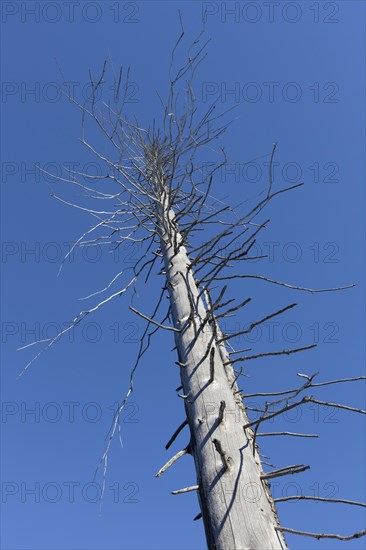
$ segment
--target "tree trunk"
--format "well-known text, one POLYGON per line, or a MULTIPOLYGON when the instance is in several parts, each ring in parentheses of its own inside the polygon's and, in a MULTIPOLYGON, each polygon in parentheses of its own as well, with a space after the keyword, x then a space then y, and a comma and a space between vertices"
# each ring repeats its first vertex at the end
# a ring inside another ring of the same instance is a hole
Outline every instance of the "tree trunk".
POLYGON ((159 211, 161 248, 164 259, 173 324, 180 331, 175 333, 175 340, 178 353, 186 413, 191 435, 190 451, 195 461, 199 499, 206 533, 208 548, 218 550, 267 550, 287 548, 282 534, 274 528, 279 526, 274 503, 269 492, 268 482, 261 479, 263 472, 258 453, 253 451, 252 431, 243 431, 243 426, 248 420, 239 396, 233 395, 236 388, 234 372, 230 365, 224 365, 229 357, 224 344, 217 342, 216 322, 205 322, 207 313, 205 304, 196 285, 187 252, 178 229, 173 210, 169 208, 168 194, 164 191, 159 211))

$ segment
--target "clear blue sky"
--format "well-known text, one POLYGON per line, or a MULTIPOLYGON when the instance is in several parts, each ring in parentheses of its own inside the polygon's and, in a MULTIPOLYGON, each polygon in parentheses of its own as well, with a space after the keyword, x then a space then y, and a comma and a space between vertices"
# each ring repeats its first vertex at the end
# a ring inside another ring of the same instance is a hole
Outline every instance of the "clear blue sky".
MULTIPOLYGON (((215 193, 233 204, 260 191, 266 183, 268 158, 274 141, 279 142, 274 184, 279 188, 299 180, 306 183, 298 192, 279 198, 267 212, 272 224, 257 246, 270 257, 252 271, 287 282, 318 288, 356 283, 356 288, 345 292, 311 295, 273 287, 258 281, 236 283, 231 290, 233 298, 253 297, 251 309, 224 327, 231 330, 296 300, 300 306, 279 320, 279 325, 265 326, 251 345, 243 339, 236 345, 260 352, 319 342, 318 348, 300 355, 252 362, 240 386, 249 392, 279 390, 297 384, 296 373, 321 371, 318 381, 364 374, 364 184, 365 178, 364 47, 365 3, 360 1, 314 2, 105 2, 2 2, 2 107, 4 128, 2 135, 2 264, 4 280, 2 299, 3 387, 2 442, 3 523, 2 542, 4 550, 204 549, 203 524, 191 520, 199 512, 196 494, 173 497, 169 491, 196 483, 193 464, 186 456, 159 480, 153 477, 162 464, 188 441, 184 433, 168 453, 163 447, 183 418, 183 405, 174 392, 179 383, 171 334, 158 334, 138 370, 130 406, 122 415, 123 450, 114 440, 102 510, 95 501, 102 477, 93 485, 94 471, 104 449, 114 403, 124 395, 144 324, 129 311, 126 296, 107 306, 41 358, 19 381, 15 377, 31 357, 32 349, 16 353, 16 348, 51 334, 85 306, 77 299, 101 288, 139 252, 126 247, 117 258, 100 249, 95 256, 77 253, 56 278, 61 258, 70 243, 90 227, 90 218, 51 199, 45 178, 32 172, 34 162, 56 171, 62 163, 78 163, 77 169, 95 161, 79 145, 80 115, 67 100, 58 96, 59 73, 54 59, 79 92, 87 82, 89 67, 95 75, 109 55, 116 65, 131 66, 133 85, 128 109, 145 123, 160 114, 155 89, 165 94, 170 51, 179 30, 177 10, 181 8, 187 31, 187 45, 199 30, 203 4, 207 10, 207 35, 212 37, 208 55, 196 78, 196 97, 204 102, 219 96, 222 109, 238 104, 233 124, 223 141, 236 174, 222 173, 215 183, 215 193)), ((278 467, 301 462, 313 467, 299 476, 280 478, 273 484, 275 497, 297 493, 365 500, 365 443, 363 418, 349 412, 308 407, 266 428, 319 433, 321 439, 264 438, 260 450, 278 467)), ((317 532, 348 534, 364 528, 364 509, 338 504, 296 502, 278 504, 283 526, 317 532)), ((363 382, 328 387, 315 393, 319 398, 365 407, 363 382)), ((342 542, 287 536, 291 549, 364 549, 365 539, 342 542)), ((136 308, 150 313, 162 282, 156 278, 148 287, 140 283, 136 308)), ((205 161, 218 161, 215 152, 207 148, 205 161)))

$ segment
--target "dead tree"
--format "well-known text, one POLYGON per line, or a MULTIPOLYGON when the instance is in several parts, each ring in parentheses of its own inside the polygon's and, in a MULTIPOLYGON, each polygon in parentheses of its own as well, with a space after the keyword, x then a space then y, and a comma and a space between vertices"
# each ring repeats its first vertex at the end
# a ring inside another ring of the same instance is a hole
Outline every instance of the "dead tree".
MULTIPOLYGON (((221 320, 238 312, 250 302, 250 297, 242 296, 239 302, 227 297, 228 286, 221 283, 234 278, 250 278, 304 292, 323 292, 347 288, 310 289, 275 280, 252 272, 228 271, 233 262, 246 266, 259 257, 251 255, 258 234, 268 227, 269 219, 260 219, 263 209, 277 196, 302 186, 301 182, 288 188, 275 188, 272 178, 272 162, 276 147, 272 149, 268 186, 252 206, 243 212, 242 206, 230 206, 214 198, 211 189, 217 172, 226 162, 225 150, 221 149, 221 160, 204 176, 194 158, 209 144, 216 146, 229 123, 221 122, 226 113, 216 114, 216 102, 200 115, 192 87, 195 71, 206 55, 201 35, 189 51, 188 60, 175 72, 175 55, 184 34, 183 30, 173 50, 168 98, 162 102, 163 120, 145 129, 125 115, 124 106, 130 77, 121 71, 114 73, 114 97, 110 103, 97 103, 98 92, 105 87, 107 66, 106 62, 99 79, 90 78, 92 96, 89 102, 82 103, 72 97, 82 116, 82 143, 106 168, 102 177, 66 171, 62 180, 81 189, 88 200, 102 203, 102 208, 67 201, 53 193, 54 197, 72 207, 88 212, 96 222, 75 242, 74 247, 91 246, 97 244, 118 247, 125 242, 139 242, 142 248, 141 257, 131 269, 131 277, 115 292, 108 294, 110 288, 124 278, 127 270, 119 273, 99 292, 107 296, 95 305, 79 313, 67 328, 51 339, 44 341, 44 346, 23 370, 22 375, 41 353, 52 346, 62 335, 109 301, 133 289, 143 276, 147 282, 157 264, 165 281, 155 310, 149 316, 132 307, 132 311, 147 322, 136 362, 132 369, 130 387, 114 418, 102 462, 105 471, 111 443, 118 427, 119 416, 133 389, 133 375, 155 332, 161 330, 174 333, 181 383, 177 393, 184 403, 185 418, 166 446, 168 450, 182 429, 188 428, 187 445, 167 462, 156 475, 160 476, 181 457, 187 454, 193 456, 198 479, 191 486, 173 491, 174 495, 190 491, 197 491, 201 512, 194 519, 203 518, 208 548, 220 550, 263 550, 287 548, 283 531, 311 536, 349 539, 365 535, 365 531, 348 536, 308 533, 280 526, 268 479, 300 473, 310 466, 297 464, 264 473, 258 451, 257 438, 263 436, 317 437, 316 435, 285 432, 257 433, 266 420, 309 402, 325 404, 364 414, 363 410, 319 400, 304 393, 311 388, 363 379, 363 377, 314 383, 315 375, 300 375, 306 380, 300 387, 268 395, 280 398, 267 404, 256 420, 249 420, 244 403, 245 391, 238 389, 237 381, 244 372, 233 365, 269 355, 288 355, 315 347, 307 344, 295 349, 274 350, 259 354, 247 354, 248 350, 235 351, 229 342, 234 336, 250 333, 257 326, 290 310, 297 303, 291 303, 254 321, 244 330, 235 334, 224 334, 220 328, 221 320), (90 121, 95 124, 111 149, 108 157, 86 137, 90 121), (163 295, 169 296, 169 310, 163 313, 163 295), (184 81, 185 93, 180 97, 177 86, 184 81), (207 241, 199 239, 203 228, 207 241)), ((363 504, 340 499, 336 501, 357 505, 363 504)))

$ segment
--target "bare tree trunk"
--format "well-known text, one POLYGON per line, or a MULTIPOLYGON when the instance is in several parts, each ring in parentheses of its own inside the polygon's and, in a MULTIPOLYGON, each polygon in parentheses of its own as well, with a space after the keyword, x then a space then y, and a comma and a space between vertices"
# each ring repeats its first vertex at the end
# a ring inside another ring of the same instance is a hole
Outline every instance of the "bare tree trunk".
POLYGON ((189 449, 195 461, 199 499, 209 548, 219 550, 259 550, 286 549, 283 535, 274 528, 279 526, 275 507, 268 490, 267 482, 261 479, 263 472, 258 454, 253 448, 250 431, 245 433, 242 426, 248 422, 242 403, 233 395, 236 385, 232 366, 223 364, 229 359, 224 344, 217 342, 216 322, 207 322, 207 311, 193 276, 188 255, 177 227, 173 210, 169 209, 167 193, 163 193, 160 217, 161 223, 160 234, 174 326, 180 332, 175 332, 175 340, 178 353, 186 413, 191 435, 189 449))
MULTIPOLYGON (((173 49, 169 72, 170 86, 161 127, 155 129, 155 119, 148 131, 123 115, 129 83, 128 74, 124 85, 121 70, 114 77, 114 105, 104 103, 105 112, 99 110, 96 93, 105 81, 106 61, 98 82, 90 76, 92 94, 90 106, 69 97, 82 112, 82 144, 107 166, 104 176, 77 173, 90 183, 86 185, 67 170, 60 181, 71 183, 84 190, 87 198, 113 201, 112 210, 89 209, 54 196, 66 204, 90 212, 94 224, 75 243, 64 259, 78 246, 93 246, 103 240, 103 244, 142 243, 142 253, 133 266, 133 277, 126 285, 88 309, 81 311, 54 337, 38 341, 44 347, 28 362, 19 375, 23 375, 39 356, 51 347, 66 333, 81 323, 85 317, 122 295, 147 271, 146 284, 160 253, 151 248, 159 241, 166 272, 166 282, 151 318, 129 307, 148 322, 142 335, 136 360, 131 370, 129 387, 115 414, 101 461, 105 483, 108 454, 119 423, 120 415, 133 390, 134 373, 157 327, 174 331, 187 418, 172 437, 167 448, 188 423, 190 430, 190 443, 166 463, 156 475, 160 475, 186 452, 194 457, 198 484, 173 492, 177 494, 197 489, 209 550, 287 550, 283 532, 316 538, 351 540, 366 535, 366 530, 349 535, 314 533, 280 526, 267 479, 305 471, 310 467, 299 463, 264 474, 255 441, 258 428, 263 423, 294 408, 310 402, 364 414, 364 410, 342 404, 319 400, 303 393, 311 388, 366 379, 362 376, 313 383, 316 374, 298 374, 303 379, 300 386, 283 391, 260 393, 243 396, 238 391, 233 363, 261 357, 287 355, 314 348, 316 344, 237 357, 231 361, 225 342, 234 335, 221 335, 218 319, 244 307, 251 298, 214 316, 217 310, 236 300, 222 301, 226 286, 212 305, 210 285, 219 281, 255 279, 286 288, 310 293, 343 290, 354 285, 321 289, 303 287, 272 279, 261 274, 223 273, 232 261, 245 261, 264 257, 248 255, 260 231, 267 227, 269 220, 259 223, 252 222, 276 195, 301 187, 303 183, 294 184, 286 188, 274 189, 272 163, 277 144, 273 145, 269 166, 269 183, 267 191, 259 194, 258 202, 243 215, 237 207, 233 208, 209 194, 214 176, 228 160, 222 147, 222 163, 214 164, 207 175, 193 160, 200 148, 221 137, 229 124, 219 122, 222 116, 215 113, 216 100, 209 106, 203 117, 197 109, 192 84, 196 69, 205 56, 205 45, 199 45, 202 32, 191 46, 187 60, 177 71, 173 70, 175 52, 184 35, 181 19, 182 31, 173 49), (209 222, 221 225, 212 241, 202 242, 191 253, 192 263, 184 245, 194 231, 204 229, 209 222), (94 122, 113 148, 111 157, 101 153, 87 140, 85 119, 94 122), (274 401, 267 402, 258 419, 249 421, 241 399, 253 395, 274 397, 274 401), (171 315, 174 327, 163 325, 169 311, 160 324, 156 319, 167 287, 169 294, 171 315), (185 94, 180 101, 177 86, 184 79, 185 94), (199 284, 195 282, 193 266, 197 272, 205 267, 199 284), (234 241, 240 242, 240 249, 233 248, 234 241), (91 234, 100 230, 102 234, 93 238, 91 234), (229 218, 219 219, 225 211, 229 218), (102 179, 107 187, 100 187, 102 179)), ((297 305, 292 303, 254 322, 238 335, 249 333, 253 328, 297 305)), ((259 433, 259 435, 314 437, 318 435, 286 432, 259 433)), ((86 298, 106 292, 125 270, 114 277, 105 288, 86 298)), ((360 502, 341 499, 321 499, 363 506, 360 502)), ((305 500, 315 497, 301 495, 305 500)), ((298 498, 290 495, 285 500, 298 498)))

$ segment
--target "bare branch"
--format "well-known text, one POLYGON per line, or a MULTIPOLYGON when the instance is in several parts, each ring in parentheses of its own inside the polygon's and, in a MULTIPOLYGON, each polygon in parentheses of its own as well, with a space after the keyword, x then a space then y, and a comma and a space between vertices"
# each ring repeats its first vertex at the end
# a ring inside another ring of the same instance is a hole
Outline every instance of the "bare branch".
POLYGON ((277 416, 284 413, 285 412, 310 401, 310 397, 306 396, 299 401, 286 406, 280 410, 274 412, 266 415, 262 417, 257 420, 250 422, 244 425, 243 428, 244 429, 248 428, 257 424, 259 425, 262 422, 268 420, 277 416))
POLYGON ((354 284, 338 287, 322 289, 314 289, 292 285, 287 283, 279 282, 281 281, 276 281, 266 277, 257 275, 241 275, 237 274, 239 275, 235 275, 223 277, 215 277, 214 280, 227 280, 237 278, 250 278, 262 280, 270 283, 292 289, 296 290, 305 291, 311 293, 318 293, 325 292, 338 291, 348 289, 357 286, 354 284))
POLYGON ((168 442, 165 447, 166 450, 170 449, 169 448, 186 425, 188 425, 188 421, 186 418, 182 423, 177 429, 172 436, 168 442))
POLYGON ((230 362, 233 364, 239 362, 246 361, 263 357, 271 356, 284 355, 288 355, 299 352, 317 347, 317 344, 312 344, 310 345, 290 350, 285 350, 274 352, 267 352, 254 355, 250 356, 245 356, 234 360, 230 362))
MULTIPOLYGON (((314 383, 316 384, 311 383, 308 387, 317 387, 329 385, 338 383, 342 383, 354 381, 366 380, 366 376, 361 376, 359 377, 350 378, 342 379, 336 379, 336 380, 319 383, 314 383)), ((243 398, 248 398, 260 396, 275 396, 288 394, 296 392, 298 388, 278 392, 260 393, 245 394, 243 398)), ((234 353, 240 353, 238 352, 231 352, 234 353)), ((248 351, 246 350, 240 350, 243 351, 248 351)))
POLYGON ((284 527, 275 527, 275 530, 300 535, 312 537, 318 539, 325 538, 336 539, 346 541, 362 537, 366 535, 366 530, 361 531, 355 533, 351 535, 344 536, 336 534, 323 534, 307 532, 284 527))
POLYGON ((270 432, 266 433, 257 433, 256 437, 275 436, 291 436, 298 437, 313 438, 317 438, 320 436, 317 434, 305 434, 289 432, 270 432))
POLYGON ((348 406, 330 402, 322 401, 315 399, 312 397, 308 400, 316 404, 318 404, 326 406, 338 408, 355 412, 363 414, 366 414, 366 411, 364 410, 348 406))
POLYGON ((155 477, 159 477, 171 466, 181 457, 190 452, 188 447, 176 453, 160 470, 159 470, 155 476, 155 477))
MULTIPOLYGON (((270 319, 279 315, 290 309, 291 309, 297 305, 298 304, 294 303, 287 306, 277 311, 276 312, 266 316, 258 321, 251 323, 248 329, 229 335, 225 336, 219 340, 219 342, 227 340, 237 336, 250 333, 255 327, 269 320, 270 319)), ((247 299, 246 304, 248 301, 247 299)))
POLYGON ((144 319, 153 324, 163 329, 172 331, 176 332, 180 332, 180 330, 175 328, 175 327, 166 326, 159 323, 143 314, 131 306, 129 306, 129 309, 144 319))
POLYGON ((287 475, 300 473, 309 469, 310 469, 310 466, 300 465, 292 465, 294 466, 290 466, 272 471, 268 473, 261 476, 261 480, 270 479, 275 477, 279 477, 287 475))
POLYGON ((282 502, 292 500, 307 500, 328 502, 335 503, 340 503, 358 506, 362 507, 366 507, 366 503, 356 501, 341 499, 335 499, 322 497, 302 495, 295 496, 290 496, 282 497, 274 499, 274 502, 282 502))
POLYGON ((171 494, 176 495, 185 493, 193 491, 197 491, 199 488, 198 484, 193 486, 191 486, 178 490, 172 491, 171 494))
POLYGON ((81 323, 86 316, 94 312, 113 299, 120 296, 125 293, 128 289, 135 281, 137 277, 133 277, 126 287, 118 291, 100 302, 95 306, 88 310, 84 310, 79 313, 69 324, 64 330, 58 332, 55 337, 49 338, 34 342, 25 346, 17 349, 20 350, 30 347, 39 343, 47 342, 47 345, 36 354, 33 358, 22 370, 17 376, 18 380, 28 369, 41 355, 55 344, 63 335, 71 330, 81 323))

